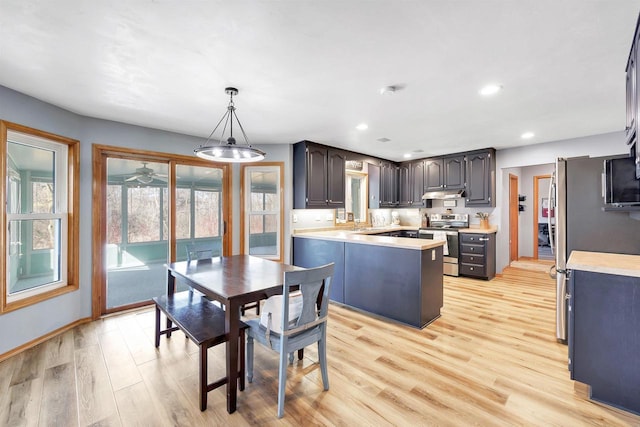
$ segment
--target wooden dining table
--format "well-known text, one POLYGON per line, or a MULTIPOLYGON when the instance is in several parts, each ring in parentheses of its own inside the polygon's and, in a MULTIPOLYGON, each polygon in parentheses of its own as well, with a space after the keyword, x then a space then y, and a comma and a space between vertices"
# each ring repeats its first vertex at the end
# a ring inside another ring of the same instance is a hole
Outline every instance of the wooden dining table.
POLYGON ((175 292, 176 279, 201 292, 209 298, 225 305, 225 327, 229 337, 226 346, 227 405, 227 413, 232 413, 237 409, 238 359, 239 354, 238 347, 240 316, 240 309, 242 305, 266 299, 270 296, 282 293, 284 273, 288 271, 299 270, 298 267, 248 255, 233 255, 200 260, 176 262, 168 264, 167 291, 168 295, 175 292))

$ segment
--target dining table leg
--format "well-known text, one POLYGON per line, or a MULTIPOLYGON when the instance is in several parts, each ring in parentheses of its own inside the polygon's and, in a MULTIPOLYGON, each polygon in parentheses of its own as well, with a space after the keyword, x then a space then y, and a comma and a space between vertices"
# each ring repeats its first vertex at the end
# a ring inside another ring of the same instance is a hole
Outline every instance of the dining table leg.
POLYGON ((236 411, 237 397, 237 393, 239 357, 239 347, 238 342, 239 338, 240 306, 233 302, 228 302, 225 312, 225 325, 228 332, 228 339, 226 347, 226 373, 228 381, 227 384, 227 409, 228 413, 232 413, 236 411))

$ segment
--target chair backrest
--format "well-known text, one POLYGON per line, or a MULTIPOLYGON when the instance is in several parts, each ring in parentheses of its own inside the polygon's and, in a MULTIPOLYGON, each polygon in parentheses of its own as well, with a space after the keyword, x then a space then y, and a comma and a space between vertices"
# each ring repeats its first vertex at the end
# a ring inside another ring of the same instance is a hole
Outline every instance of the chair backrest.
POLYGON ((334 271, 334 262, 323 266, 301 270, 284 272, 282 326, 283 334, 288 335, 293 333, 297 333, 321 323, 325 322, 328 311, 330 288, 334 271), (302 294, 303 303, 301 314, 292 326, 289 321, 289 293, 298 289, 302 294))
POLYGON ((186 244, 187 261, 212 258, 214 250, 211 243, 203 243, 199 244, 186 244))

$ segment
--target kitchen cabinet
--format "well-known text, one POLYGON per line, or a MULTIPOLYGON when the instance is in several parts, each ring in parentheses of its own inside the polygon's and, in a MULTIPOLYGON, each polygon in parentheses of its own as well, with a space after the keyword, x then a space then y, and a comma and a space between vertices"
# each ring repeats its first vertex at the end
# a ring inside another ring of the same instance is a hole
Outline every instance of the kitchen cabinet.
POLYGON ((380 166, 377 164, 368 163, 368 183, 369 187, 368 192, 368 209, 376 209, 380 208, 380 166))
POLYGON ((640 16, 637 23, 626 68, 626 141, 630 148, 630 155, 636 160, 636 178, 640 179, 640 143, 638 143, 638 125, 640 117, 640 98, 638 95, 639 82, 640 76, 637 70, 638 59, 640 61, 640 16))
POLYGON ((454 156, 447 156, 443 158, 443 176, 444 180, 443 185, 445 190, 459 190, 465 188, 465 155, 456 155, 454 156))
POLYGON ((460 248, 459 269, 459 275, 481 278, 489 280, 495 277, 495 257, 496 250, 495 237, 495 233, 461 233, 459 235, 460 248))
POLYGON ((380 165, 380 208, 389 208, 398 207, 399 203, 398 196, 398 167, 394 162, 382 161, 380 165))
MULTIPOLYGON (((640 354, 640 289, 640 277, 627 276, 572 269, 570 274, 569 289, 568 329, 569 367, 572 379, 588 385, 590 398, 620 408, 640 414, 640 364, 637 359, 640 354)), ((573 251, 570 261, 577 254, 573 251)))
POLYGON ((426 159, 424 162, 424 190, 425 192, 442 190, 444 182, 444 166, 442 158, 434 158, 432 159, 426 159))
POLYGON ((399 207, 424 207, 422 196, 424 193, 424 162, 422 160, 417 161, 401 163, 399 167, 399 207))
POLYGON ((466 184, 465 195, 466 207, 495 207, 495 149, 488 149, 466 153, 466 184))
POLYGON ((459 190, 465 188, 465 158, 464 154, 459 154, 455 155, 428 159, 424 160, 424 191, 459 190))
POLYGON ((331 209, 336 208, 345 208, 345 169, 346 153, 340 150, 306 141, 302 141, 294 145, 294 160, 293 164, 294 176, 294 209, 317 208, 331 209))
POLYGON ((293 238, 293 264, 305 267, 316 267, 329 262, 336 263, 330 295, 330 299, 361 310, 418 328, 423 328, 431 322, 439 317, 443 302, 442 256, 443 250, 442 245, 421 250, 396 247, 386 244, 381 245, 354 243, 297 236, 293 238), (393 266, 393 268, 381 268, 381 265, 393 266))

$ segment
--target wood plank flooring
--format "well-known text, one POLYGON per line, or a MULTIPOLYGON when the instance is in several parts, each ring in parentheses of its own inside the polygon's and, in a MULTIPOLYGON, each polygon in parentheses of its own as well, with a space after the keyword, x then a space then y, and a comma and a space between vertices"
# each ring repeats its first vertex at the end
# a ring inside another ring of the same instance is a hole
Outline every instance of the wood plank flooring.
MULTIPOLYGON (((323 393, 316 349, 310 346, 303 359, 289 368, 284 419, 276 419, 277 356, 256 344, 255 381, 238 394, 238 411, 232 415, 226 414, 225 387, 209 392, 207 411, 199 412, 197 348, 179 332, 167 340, 164 336, 157 351, 153 345, 154 312, 149 309, 114 316, 79 326, 0 363, 0 426, 114 426, 289 425, 383 426, 387 425, 490 426, 536 425, 583 426, 640 426, 640 417, 586 400, 584 388, 570 380, 567 368, 567 347, 555 342, 554 283, 544 272, 508 268, 503 275, 489 282, 445 276, 443 316, 422 331, 378 319, 334 304, 330 308, 328 347, 330 390, 323 393)), ((224 345, 210 349, 210 380, 223 375, 224 345)))

